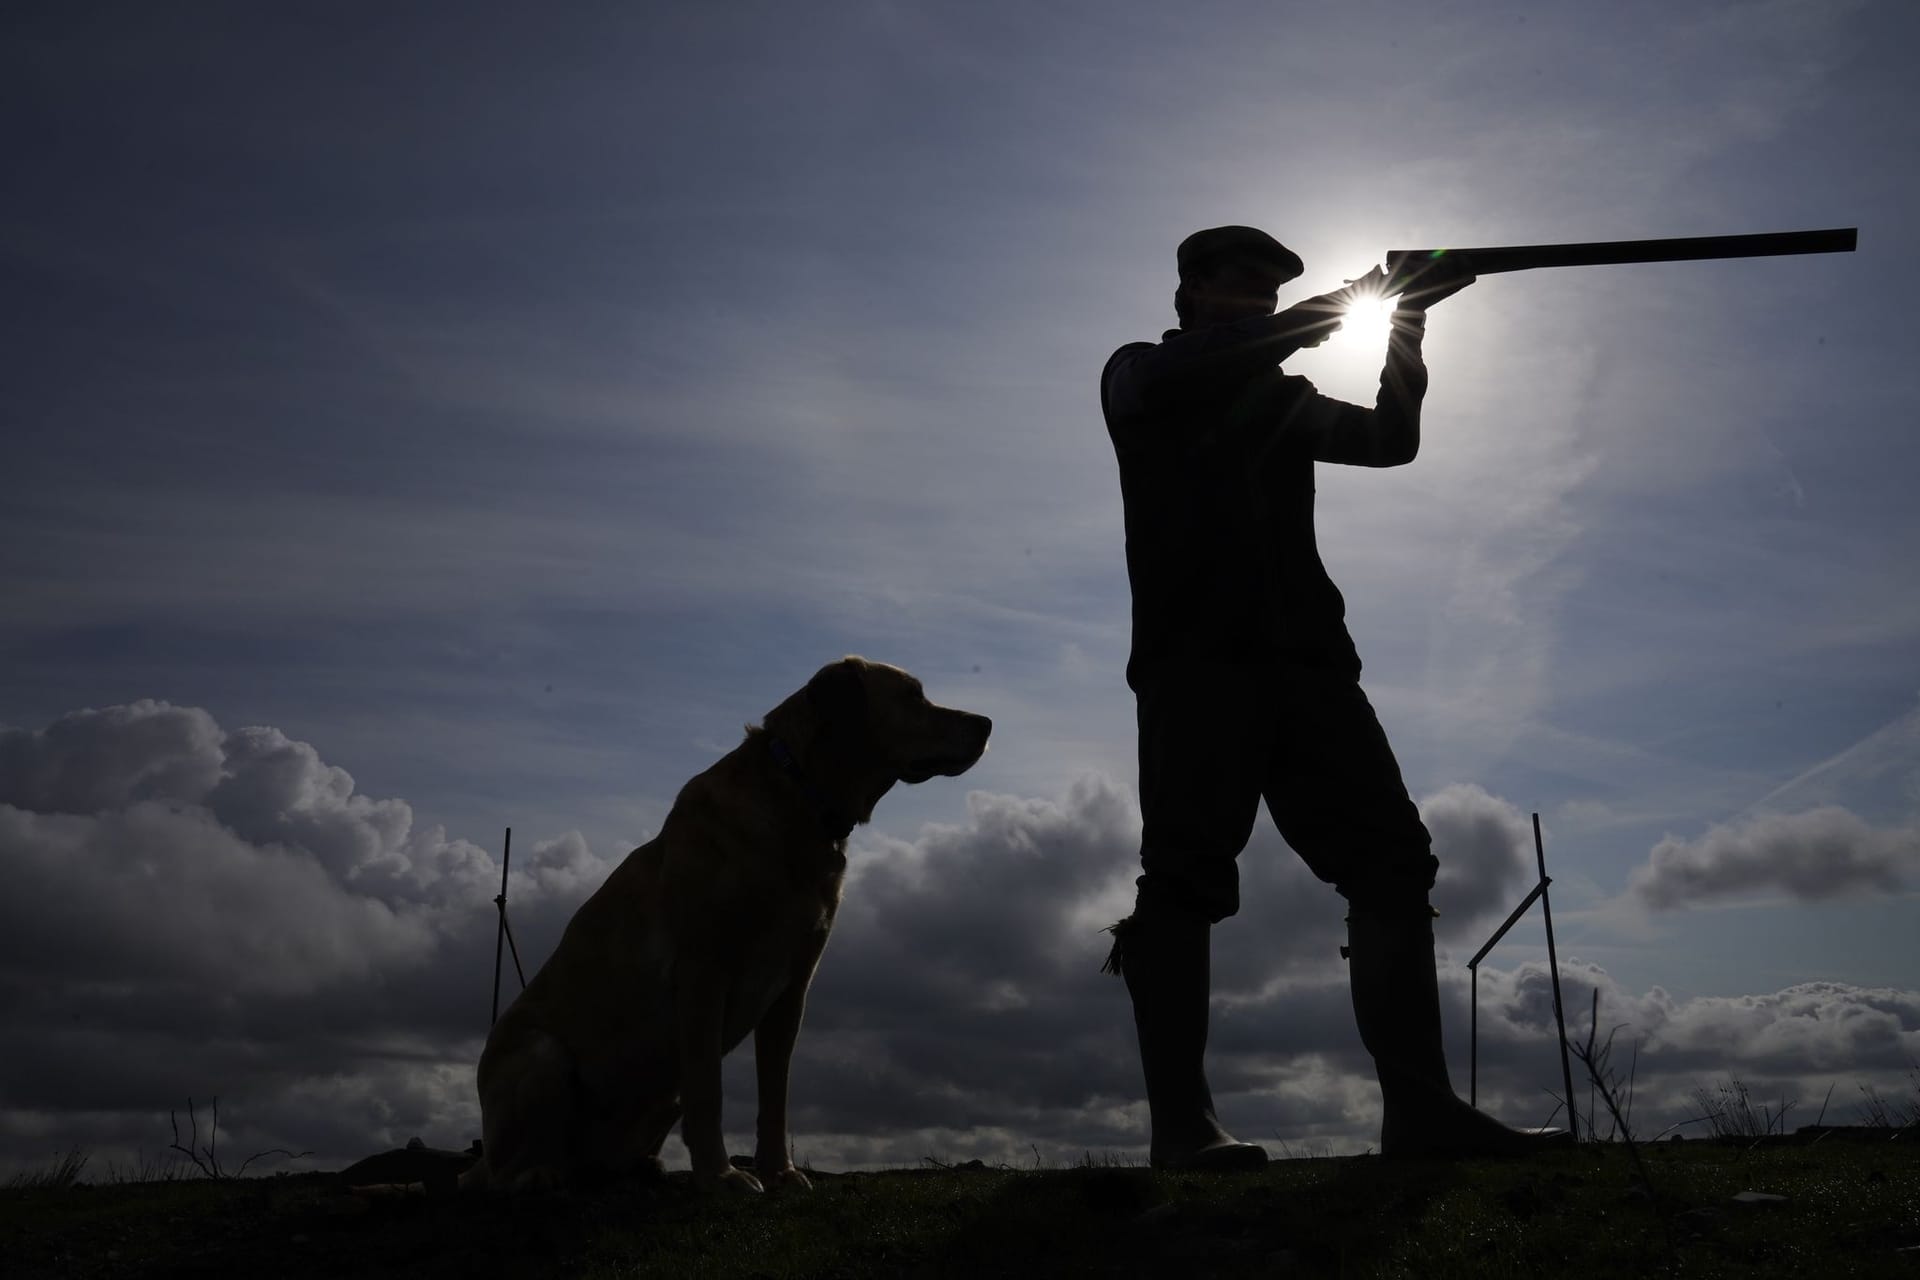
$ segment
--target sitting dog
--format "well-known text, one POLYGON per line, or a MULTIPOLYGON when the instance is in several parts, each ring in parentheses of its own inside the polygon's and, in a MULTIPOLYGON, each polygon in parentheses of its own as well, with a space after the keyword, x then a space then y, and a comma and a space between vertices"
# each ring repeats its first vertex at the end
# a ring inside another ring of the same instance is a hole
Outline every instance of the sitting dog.
POLYGON ((847 836, 894 784, 962 774, 982 757, 992 725, 988 717, 933 705, 916 679, 899 668, 849 657, 825 667, 748 731, 744 742, 682 788, 656 837, 630 854, 573 916, 556 950, 491 1030, 477 1070, 484 1136, 482 1157, 461 1179, 462 1188, 541 1189, 659 1170, 662 1143, 680 1117, 696 1183, 748 1191, 808 1184, 789 1159, 787 1112, 789 1067, 807 992, 840 902, 847 836), (759 1104, 755 1174, 731 1166, 722 1133, 721 1060, 753 1031, 759 1104))

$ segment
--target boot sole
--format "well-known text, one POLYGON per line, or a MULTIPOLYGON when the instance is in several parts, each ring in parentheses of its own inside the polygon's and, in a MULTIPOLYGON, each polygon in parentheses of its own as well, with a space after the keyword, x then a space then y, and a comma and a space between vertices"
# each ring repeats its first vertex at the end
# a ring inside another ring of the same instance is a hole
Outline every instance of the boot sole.
POLYGON ((1204 1149, 1186 1156, 1167 1160, 1151 1160, 1151 1167, 1173 1171, 1238 1172, 1257 1170, 1265 1167, 1270 1160, 1264 1149, 1254 1144, 1235 1143, 1204 1149))

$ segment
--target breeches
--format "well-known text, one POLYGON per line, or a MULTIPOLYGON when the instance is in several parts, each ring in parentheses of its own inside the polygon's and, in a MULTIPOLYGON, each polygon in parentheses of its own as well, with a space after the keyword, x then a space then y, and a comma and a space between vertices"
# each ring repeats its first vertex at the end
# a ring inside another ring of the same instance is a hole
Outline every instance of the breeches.
POLYGON ((1219 921, 1238 911, 1237 857, 1251 835, 1262 797, 1282 837, 1318 876, 1353 904, 1367 909, 1402 910, 1424 905, 1438 866, 1425 828, 1373 709, 1356 681, 1337 673, 1288 666, 1170 663, 1138 689, 1139 787, 1144 822, 1140 898, 1219 921))

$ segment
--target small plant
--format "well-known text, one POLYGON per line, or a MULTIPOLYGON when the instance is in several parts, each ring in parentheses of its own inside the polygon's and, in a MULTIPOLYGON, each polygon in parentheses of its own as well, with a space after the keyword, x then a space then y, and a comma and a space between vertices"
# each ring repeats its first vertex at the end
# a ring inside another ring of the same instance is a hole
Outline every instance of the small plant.
POLYGON ((59 1156, 52 1165, 42 1169, 23 1171, 10 1175, 5 1184, 6 1190, 58 1190, 76 1185, 91 1156, 76 1146, 59 1156))
POLYGON ((130 1164, 124 1166, 110 1160, 107 1167, 107 1181, 116 1184, 129 1184, 179 1181, 186 1175, 188 1165, 186 1160, 176 1154, 171 1157, 138 1151, 130 1164))
POLYGON ((236 1170, 230 1172, 222 1168, 217 1152, 218 1101, 217 1096, 211 1100, 211 1121, 208 1139, 204 1147, 199 1144, 197 1117, 193 1100, 188 1098, 190 1133, 188 1144, 183 1147, 179 1140, 176 1112, 169 1111, 174 1140, 169 1149, 182 1153, 209 1179, 222 1180, 243 1176, 248 1166, 255 1161, 269 1155, 281 1155, 291 1159, 298 1159, 313 1155, 311 1151, 295 1153, 283 1148, 267 1149, 247 1157, 236 1170))
MULTIPOLYGON (((1634 1076, 1637 1071, 1637 1042, 1627 1077, 1623 1080, 1611 1061, 1614 1038, 1623 1025, 1613 1027, 1604 1041, 1597 1041, 1597 1020, 1599 991, 1595 990, 1592 995, 1589 1033, 1584 1043, 1572 1043, 1568 1047, 1588 1075, 1591 1093, 1610 1116, 1610 1126, 1605 1141, 1622 1140, 1628 1145, 1643 1183, 1651 1194, 1651 1185, 1639 1156, 1631 1125, 1634 1076)), ((1591 1104, 1586 1123, 1589 1137, 1598 1140, 1597 1111, 1591 1104)))
POLYGON ((1710 1090, 1704 1087, 1695 1088, 1691 1095, 1716 1137, 1757 1139, 1784 1134, 1787 1114, 1798 1104, 1793 1101, 1782 1098, 1771 1108, 1763 1104, 1756 1105, 1748 1087, 1741 1079, 1731 1078, 1710 1090))
POLYGON ((1097 1155, 1087 1150, 1071 1168, 1084 1170, 1091 1169, 1131 1168, 1139 1165, 1139 1161, 1111 1151, 1104 1151, 1097 1155))
MULTIPOLYGON (((1672 1220, 1653 1184, 1650 1172, 1632 1131, 1630 1122, 1633 1088, 1633 1073, 1637 1068, 1637 1043, 1628 1076, 1624 1082, 1610 1060, 1615 1035, 1624 1024, 1612 1028, 1604 1042, 1597 1042, 1598 989, 1593 992, 1589 1034, 1584 1043, 1568 1046, 1588 1075, 1591 1089, 1612 1119, 1607 1141, 1617 1139, 1625 1144, 1641 1191, 1660 1222, 1669 1256, 1675 1254, 1676 1246, 1672 1220)), ((1597 1132, 1593 1125, 1594 1113, 1590 1111, 1588 1122, 1589 1137, 1597 1132)))
POLYGON ((1858 1107, 1862 1125, 1875 1128, 1898 1129, 1920 1127, 1920 1065, 1912 1065, 1908 1074, 1913 1091, 1909 1097, 1884 1098, 1873 1085, 1858 1085, 1864 1100, 1858 1107))

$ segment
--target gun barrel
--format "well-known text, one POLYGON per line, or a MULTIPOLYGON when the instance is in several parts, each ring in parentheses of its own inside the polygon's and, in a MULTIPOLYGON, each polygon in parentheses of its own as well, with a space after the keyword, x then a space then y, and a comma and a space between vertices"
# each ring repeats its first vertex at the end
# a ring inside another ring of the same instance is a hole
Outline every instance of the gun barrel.
MULTIPOLYGON (((1466 255, 1478 275, 1541 268, 1850 252, 1856 249, 1857 227, 1760 234, 1558 244, 1390 251, 1386 263, 1390 280, 1398 280, 1406 264, 1445 255, 1466 255)), ((1396 294, 1406 287, 1403 281, 1388 290, 1396 294)))

